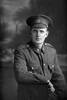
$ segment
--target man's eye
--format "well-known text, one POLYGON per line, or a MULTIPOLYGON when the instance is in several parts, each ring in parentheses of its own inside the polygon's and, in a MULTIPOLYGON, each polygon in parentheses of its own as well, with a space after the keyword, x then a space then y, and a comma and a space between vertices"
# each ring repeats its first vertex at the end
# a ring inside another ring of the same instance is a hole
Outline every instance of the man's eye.
POLYGON ((44 33, 44 31, 42 30, 39 31, 42 33, 44 33))
POLYGON ((36 30, 32 30, 32 32, 38 32, 36 30))

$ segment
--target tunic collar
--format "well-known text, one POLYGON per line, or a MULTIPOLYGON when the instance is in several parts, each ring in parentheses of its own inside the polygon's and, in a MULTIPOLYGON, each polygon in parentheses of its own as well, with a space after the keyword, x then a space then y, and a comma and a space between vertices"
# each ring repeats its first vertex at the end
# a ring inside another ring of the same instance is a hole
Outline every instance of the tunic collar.
POLYGON ((35 52, 39 54, 41 51, 44 55, 45 51, 46 48, 44 43, 41 49, 38 49, 31 40, 28 44, 29 44, 30 48, 32 48, 35 52))

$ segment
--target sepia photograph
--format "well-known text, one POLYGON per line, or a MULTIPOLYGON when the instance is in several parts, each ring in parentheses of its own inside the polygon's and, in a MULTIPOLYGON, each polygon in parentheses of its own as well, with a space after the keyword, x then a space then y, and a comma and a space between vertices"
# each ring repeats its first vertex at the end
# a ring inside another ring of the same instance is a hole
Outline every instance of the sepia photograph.
POLYGON ((0 0, 0 96, 1 100, 67 100, 67 25, 66 4, 66 0, 0 0))

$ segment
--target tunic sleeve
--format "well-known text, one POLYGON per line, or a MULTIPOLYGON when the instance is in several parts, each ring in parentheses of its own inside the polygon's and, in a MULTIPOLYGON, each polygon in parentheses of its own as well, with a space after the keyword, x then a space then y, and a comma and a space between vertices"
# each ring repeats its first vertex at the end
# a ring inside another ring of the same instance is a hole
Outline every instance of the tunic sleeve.
POLYGON ((25 54, 24 56, 23 50, 19 49, 16 49, 14 55, 14 67, 15 75, 17 82, 28 82, 26 83, 31 82, 38 82, 38 81, 35 77, 32 72, 29 72, 27 68, 25 54))
POLYGON ((67 87, 65 78, 61 69, 59 65, 57 55, 55 51, 54 65, 55 63, 54 70, 52 77, 52 80, 51 80, 54 86, 56 91, 55 92, 57 95, 59 100, 63 100, 64 97, 65 99, 66 95, 66 90, 67 92, 66 87, 67 87))

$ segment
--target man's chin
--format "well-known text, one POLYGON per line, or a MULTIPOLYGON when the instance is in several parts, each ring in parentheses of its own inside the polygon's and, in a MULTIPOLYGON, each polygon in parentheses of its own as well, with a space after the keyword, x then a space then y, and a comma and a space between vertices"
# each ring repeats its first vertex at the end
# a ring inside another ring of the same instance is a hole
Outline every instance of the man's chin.
POLYGON ((43 42, 38 41, 34 41, 34 43, 38 44, 42 44, 43 42))

